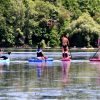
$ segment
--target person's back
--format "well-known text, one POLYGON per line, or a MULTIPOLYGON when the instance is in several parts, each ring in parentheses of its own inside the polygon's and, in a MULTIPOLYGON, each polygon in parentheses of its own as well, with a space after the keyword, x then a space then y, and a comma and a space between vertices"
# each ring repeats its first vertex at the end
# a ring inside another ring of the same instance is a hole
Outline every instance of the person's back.
POLYGON ((63 36, 62 39, 62 45, 65 46, 65 45, 68 46, 69 45, 69 41, 67 37, 63 36))
POLYGON ((69 56, 68 53, 68 49, 69 41, 67 36, 65 35, 67 34, 63 34, 61 38, 62 48, 62 56, 63 58, 67 58, 69 56))
POLYGON ((37 57, 43 57, 42 50, 43 49, 37 49, 37 57))
POLYGON ((37 58, 40 59, 45 59, 44 54, 43 56, 43 52, 41 48, 41 45, 38 45, 37 52, 37 58))

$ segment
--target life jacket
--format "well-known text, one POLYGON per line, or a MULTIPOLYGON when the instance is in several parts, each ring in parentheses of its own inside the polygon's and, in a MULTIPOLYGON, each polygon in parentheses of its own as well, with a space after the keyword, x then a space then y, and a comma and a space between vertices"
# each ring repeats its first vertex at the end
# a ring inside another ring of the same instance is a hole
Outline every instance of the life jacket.
POLYGON ((37 57, 43 57, 42 50, 43 49, 37 49, 37 57))

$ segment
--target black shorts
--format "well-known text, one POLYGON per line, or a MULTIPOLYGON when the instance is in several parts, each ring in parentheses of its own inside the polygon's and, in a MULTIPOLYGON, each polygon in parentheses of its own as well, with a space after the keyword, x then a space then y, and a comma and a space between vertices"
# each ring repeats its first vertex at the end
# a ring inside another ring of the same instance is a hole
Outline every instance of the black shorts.
POLYGON ((69 56, 68 53, 63 53, 62 56, 64 57, 68 57, 69 56))

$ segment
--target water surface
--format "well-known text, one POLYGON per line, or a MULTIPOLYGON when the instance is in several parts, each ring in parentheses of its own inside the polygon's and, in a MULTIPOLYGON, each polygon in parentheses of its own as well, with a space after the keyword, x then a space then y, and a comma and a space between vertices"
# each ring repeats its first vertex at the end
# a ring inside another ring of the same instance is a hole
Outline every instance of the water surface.
POLYGON ((32 57, 36 57, 36 56, 35 52, 12 52, 10 56, 11 62, 6 64, 7 63, 4 64, 0 63, 0 100, 47 100, 100 100, 100 63, 98 62, 91 62, 88 60, 91 55, 92 57, 93 53, 94 52, 72 52, 73 58, 74 59, 70 62, 65 62, 60 61, 61 57, 61 52, 45 52, 46 55, 55 59, 53 62, 34 63, 30 63, 29 64, 28 59, 32 57))

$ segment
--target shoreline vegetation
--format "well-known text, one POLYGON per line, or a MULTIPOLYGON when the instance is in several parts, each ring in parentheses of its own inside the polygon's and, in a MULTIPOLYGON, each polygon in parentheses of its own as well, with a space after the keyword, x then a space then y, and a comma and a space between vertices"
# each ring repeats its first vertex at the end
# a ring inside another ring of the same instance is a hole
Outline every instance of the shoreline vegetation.
POLYGON ((70 47, 75 47, 73 46, 80 47, 97 47, 98 45, 98 39, 100 35, 100 0, 0 0, 0 47, 10 47, 21 46, 17 48, 23 47, 28 45, 33 47, 38 45, 40 43, 44 45, 45 46, 55 47, 59 47, 61 45, 60 40, 60 36, 61 38, 62 34, 66 34, 68 37, 70 41, 70 47))
MULTIPOLYGON (((7 52, 7 51, 14 52, 14 51, 19 52, 25 52, 23 51, 28 52, 36 52, 36 49, 38 48, 34 47, 10 47, 8 48, 2 48, 3 50, 7 52)), ((70 47, 69 50, 69 52, 95 52, 99 49, 97 48, 92 48, 94 47, 89 48, 83 47, 70 47)), ((46 47, 42 49, 44 50, 42 51, 47 52, 61 52, 61 47, 56 47, 54 48, 50 47, 46 47)))

